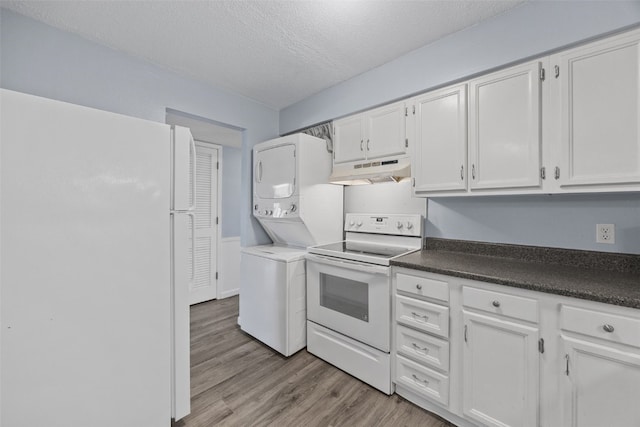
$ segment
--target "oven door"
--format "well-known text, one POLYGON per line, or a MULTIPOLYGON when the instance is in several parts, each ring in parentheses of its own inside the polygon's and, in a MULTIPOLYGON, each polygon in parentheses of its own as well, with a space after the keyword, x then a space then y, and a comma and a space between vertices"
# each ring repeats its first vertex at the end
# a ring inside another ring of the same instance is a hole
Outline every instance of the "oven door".
POLYGON ((311 254, 307 254, 307 319, 385 352, 390 352, 390 267, 355 262, 311 254))

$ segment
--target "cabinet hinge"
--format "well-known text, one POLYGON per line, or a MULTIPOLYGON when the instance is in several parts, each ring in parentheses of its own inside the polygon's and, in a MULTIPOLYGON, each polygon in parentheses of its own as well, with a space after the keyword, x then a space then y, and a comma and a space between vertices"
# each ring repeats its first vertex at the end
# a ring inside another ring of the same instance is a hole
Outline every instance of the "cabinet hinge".
POLYGON ((406 138, 405 141, 405 148, 408 148, 408 138, 406 138))
POLYGON ((545 80, 545 70, 546 69, 542 68, 540 70, 540 80, 543 81, 545 80))
POLYGON ((542 180, 546 179, 546 169, 545 167, 541 167, 540 172, 540 176, 542 180))
POLYGON ((409 116, 408 115, 408 107, 405 107, 405 117, 409 116))
POLYGON ((218 276, 218 272, 216 272, 215 275, 215 280, 218 280, 219 274, 218 276))
POLYGON ((544 354, 545 349, 544 348, 544 339, 542 338, 540 338, 538 342, 538 347, 539 353, 544 354))
POLYGON ((219 217, 216 217, 216 225, 220 224, 219 223, 219 217))

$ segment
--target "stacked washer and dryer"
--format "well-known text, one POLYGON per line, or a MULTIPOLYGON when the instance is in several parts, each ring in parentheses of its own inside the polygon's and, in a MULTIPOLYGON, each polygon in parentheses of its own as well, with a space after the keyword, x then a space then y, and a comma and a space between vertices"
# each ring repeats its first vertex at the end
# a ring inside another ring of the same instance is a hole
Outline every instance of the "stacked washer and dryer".
POLYGON ((257 144, 253 150, 253 213, 272 240, 273 244, 242 248, 241 257, 241 279, 238 323, 242 330, 286 356, 290 356, 306 346, 306 268, 305 257, 307 247, 342 240, 343 220, 343 186, 328 183, 332 167, 332 157, 325 140, 304 134, 295 134, 257 144))

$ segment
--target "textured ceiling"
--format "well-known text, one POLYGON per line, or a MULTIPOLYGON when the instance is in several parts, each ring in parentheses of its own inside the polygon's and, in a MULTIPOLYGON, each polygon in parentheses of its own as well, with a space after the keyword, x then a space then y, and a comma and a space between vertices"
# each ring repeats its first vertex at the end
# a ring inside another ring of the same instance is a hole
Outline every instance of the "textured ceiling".
POLYGON ((518 0, 498 1, 484 0, 464 1, 346 0, 252 1, 246 0, 224 1, 12 1, 2 0, 1 6, 110 47, 144 59, 185 76, 233 91, 277 109, 283 108, 331 86, 383 64, 408 52, 523 3, 518 0))

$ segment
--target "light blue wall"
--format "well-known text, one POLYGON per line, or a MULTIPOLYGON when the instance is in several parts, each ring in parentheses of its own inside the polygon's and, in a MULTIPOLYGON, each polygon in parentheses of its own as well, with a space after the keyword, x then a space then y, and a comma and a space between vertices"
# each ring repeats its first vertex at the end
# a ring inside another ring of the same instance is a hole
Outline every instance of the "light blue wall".
POLYGON ((241 179, 242 149, 224 146, 222 150, 223 165, 222 186, 223 190, 222 199, 221 213, 223 224, 222 233, 222 237, 231 237, 240 235, 241 221, 239 213, 241 208, 242 195, 241 184, 241 179))
MULTIPOLYGON (((640 2, 614 1, 538 1, 534 0, 475 26, 456 33, 319 93, 285 109, 280 112, 280 129, 282 133, 359 111, 511 63, 535 56, 640 23, 640 2)), ((640 194, 623 195, 517 196, 431 199, 428 204, 427 236, 459 239, 535 245, 640 254, 640 194), (616 227, 616 245, 595 244, 595 223, 614 223, 616 227)))
POLYGON ((242 246, 271 242, 251 213, 251 149, 255 143, 278 136, 278 112, 247 98, 191 80, 127 55, 4 9, 0 9, 0 87, 164 123, 166 107, 207 118, 244 129, 243 140, 239 209, 234 212, 227 228, 224 221, 232 212, 223 211, 223 235, 232 235, 240 229, 242 246))

